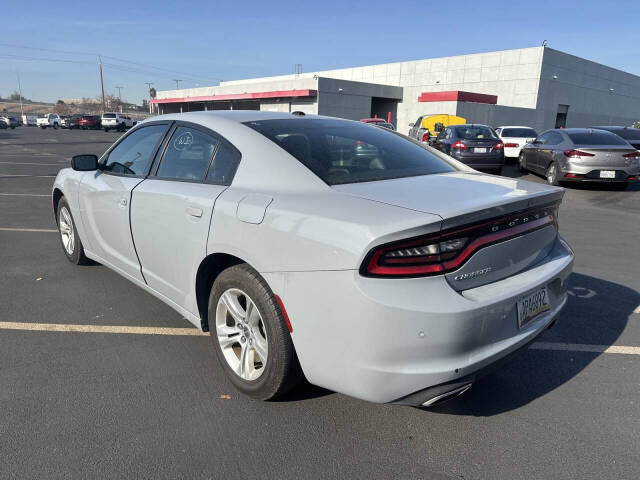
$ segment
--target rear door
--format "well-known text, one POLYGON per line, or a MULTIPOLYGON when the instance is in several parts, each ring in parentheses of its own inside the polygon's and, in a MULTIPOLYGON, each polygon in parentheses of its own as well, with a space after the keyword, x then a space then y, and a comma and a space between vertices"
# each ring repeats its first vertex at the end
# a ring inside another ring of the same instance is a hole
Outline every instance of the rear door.
POLYGON ((121 272, 138 280, 143 281, 131 234, 129 219, 129 211, 131 200, 131 193, 135 186, 139 184, 147 173, 152 160, 169 127, 169 123, 156 123, 139 128, 124 137, 101 158, 99 171, 85 173, 80 184, 80 201, 81 217, 87 233, 87 249, 121 272))
POLYGON ((135 188, 132 195, 131 228, 146 283, 155 290, 187 310, 197 313, 195 297, 195 278, 200 263, 207 253, 206 248, 213 208, 217 198, 230 184, 240 158, 239 152, 229 143, 214 132, 199 126, 178 122, 163 145, 161 158, 155 162, 150 176, 135 188))

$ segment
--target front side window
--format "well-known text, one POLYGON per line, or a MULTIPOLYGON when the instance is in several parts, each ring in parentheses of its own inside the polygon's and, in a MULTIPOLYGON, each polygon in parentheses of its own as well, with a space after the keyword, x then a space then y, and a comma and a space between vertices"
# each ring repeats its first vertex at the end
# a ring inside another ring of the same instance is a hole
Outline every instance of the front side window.
POLYGON ((157 172, 155 176, 166 178, 200 181, 204 179, 206 173, 213 154, 219 142, 217 138, 190 127, 180 126, 175 131, 168 143, 167 147, 157 172))
POLYGON ((103 171, 111 172, 120 174, 137 176, 146 174, 152 156, 156 147, 162 138, 167 128, 167 125, 150 125, 133 131, 126 137, 111 151, 102 167, 103 171))
POLYGON ((290 119, 276 119, 246 122, 245 125, 257 131, 275 143, 303 164, 329 185, 374 181, 455 171, 453 166, 421 146, 390 130, 370 127, 362 123, 336 119, 294 118, 290 119))

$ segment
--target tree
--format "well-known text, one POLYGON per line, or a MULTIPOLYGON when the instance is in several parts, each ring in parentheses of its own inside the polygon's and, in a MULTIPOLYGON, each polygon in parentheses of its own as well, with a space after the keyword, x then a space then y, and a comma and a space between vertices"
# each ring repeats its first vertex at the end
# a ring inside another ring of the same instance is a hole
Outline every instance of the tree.
POLYGON ((640 121, 636 121, 632 126, 634 128, 640 129, 640 121))
POLYGON ((54 112, 63 115, 69 114, 71 110, 70 108, 63 100, 59 99, 54 107, 54 112))
POLYGON ((149 94, 151 98, 156 98, 157 91, 156 90, 154 87, 151 87, 149 91, 149 94))
POLYGON ((22 97, 18 91, 15 91, 10 95, 9 100, 14 101, 20 101, 20 100, 24 101, 28 101, 23 95, 22 97))

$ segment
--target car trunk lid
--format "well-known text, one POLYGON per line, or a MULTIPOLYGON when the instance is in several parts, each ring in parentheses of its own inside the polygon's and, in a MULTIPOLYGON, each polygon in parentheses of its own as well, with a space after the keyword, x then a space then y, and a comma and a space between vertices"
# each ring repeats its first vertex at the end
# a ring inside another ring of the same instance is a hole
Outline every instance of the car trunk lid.
POLYGON ((588 166, 617 167, 628 167, 631 163, 631 159, 623 156, 626 154, 635 153, 636 149, 626 146, 617 146, 605 145, 599 146, 587 145, 576 145, 575 150, 586 153, 587 155, 572 158, 573 161, 577 160, 581 163, 588 166))
POLYGON ((490 243, 475 242, 478 248, 469 250, 470 254, 462 263, 449 262, 452 269, 445 276, 454 289, 460 291, 500 280, 531 267, 547 256, 556 240, 557 234, 555 205, 561 200, 563 193, 561 189, 515 179, 497 177, 468 172, 449 173, 363 183, 337 185, 332 188, 343 193, 404 208, 440 216, 442 220, 441 235, 449 237, 453 236, 468 237, 465 249, 471 245, 473 238, 465 233, 456 234, 480 225, 484 228, 480 236, 490 243), (546 216, 553 216, 553 222, 541 222, 546 216), (515 234, 499 236, 506 231, 515 234), (522 226, 529 223, 531 229, 522 226))

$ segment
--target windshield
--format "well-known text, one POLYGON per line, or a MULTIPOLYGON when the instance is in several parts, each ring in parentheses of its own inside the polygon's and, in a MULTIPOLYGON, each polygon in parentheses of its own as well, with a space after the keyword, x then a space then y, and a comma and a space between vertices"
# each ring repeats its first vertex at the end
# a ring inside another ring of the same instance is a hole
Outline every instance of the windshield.
POLYGON ((577 145, 627 145, 626 141, 612 133, 601 131, 597 131, 582 132, 576 133, 577 132, 567 133, 567 134, 573 143, 577 145))
POLYGON ((532 129, 528 128, 505 128, 502 132, 502 137, 526 138, 536 138, 538 135, 536 131, 532 129))
POLYGON ((291 118, 246 122, 245 125, 259 132, 289 153, 303 164, 329 185, 375 181, 456 171, 452 166, 421 146, 387 129, 375 128, 362 123, 336 119, 291 118))
POLYGON ((470 125, 472 126, 460 126, 455 128, 457 137, 463 139, 467 139, 471 140, 476 139, 499 139, 493 131, 493 130, 485 126, 470 125))

